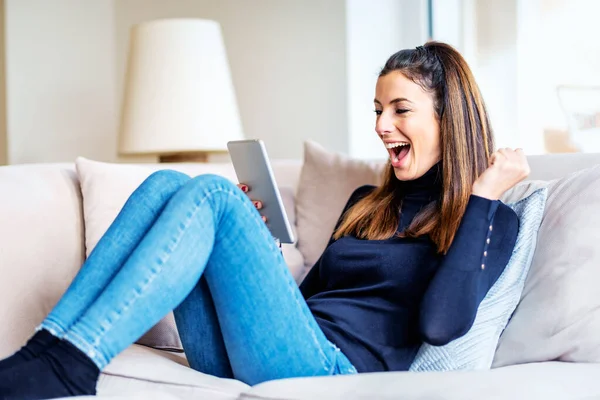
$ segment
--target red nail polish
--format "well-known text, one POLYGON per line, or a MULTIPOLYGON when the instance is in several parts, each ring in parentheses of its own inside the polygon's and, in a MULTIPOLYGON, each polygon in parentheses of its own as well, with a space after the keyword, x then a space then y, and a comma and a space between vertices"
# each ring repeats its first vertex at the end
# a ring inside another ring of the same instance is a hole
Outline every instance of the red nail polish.
POLYGON ((242 185, 242 190, 243 192, 247 192, 248 191, 248 187, 246 185, 242 185))

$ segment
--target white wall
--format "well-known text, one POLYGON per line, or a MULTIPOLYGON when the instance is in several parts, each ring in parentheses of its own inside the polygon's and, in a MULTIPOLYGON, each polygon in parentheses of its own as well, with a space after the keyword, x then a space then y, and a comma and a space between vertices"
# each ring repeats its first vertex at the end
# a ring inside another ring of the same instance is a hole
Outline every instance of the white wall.
POLYGON ((270 156, 274 158, 301 158, 303 140, 314 139, 333 151, 348 151, 346 92, 345 5, 343 0, 256 0, 250 1, 228 0, 118 0, 115 4, 117 51, 116 60, 118 81, 117 90, 120 96, 123 85, 129 30, 134 24, 151 19, 181 17, 204 18, 216 20, 221 24, 230 64, 243 126, 246 137, 264 139, 270 156))
POLYGON ((426 39, 426 2, 422 0, 379 0, 375 3, 362 0, 346 0, 346 11, 347 83, 349 153, 352 157, 367 159, 386 158, 387 153, 374 131, 375 120, 373 100, 378 73, 392 54, 404 48, 410 48, 424 43, 426 39))
MULTIPOLYGON (((540 29, 541 0, 434 0, 434 38, 452 44, 460 51, 469 64, 481 89, 491 120, 497 147, 523 147, 528 154, 544 153, 542 121, 546 112, 541 106, 540 95, 544 77, 542 72, 553 62, 541 63, 541 46, 543 34, 540 29)), ((559 35, 566 35, 561 29, 559 35)))
POLYGON ((303 140, 314 139, 333 151, 345 152, 357 157, 372 158, 383 156, 373 129, 372 101, 377 73, 388 57, 397 50, 422 44, 426 38, 426 0, 380 0, 376 3, 360 0, 170 0, 6 0, 7 122, 9 163, 71 161, 80 155, 104 161, 152 161, 156 158, 119 158, 116 153, 117 134, 130 29, 134 24, 152 19, 176 17, 205 18, 217 20, 222 26, 243 126, 247 137, 265 139, 271 158, 301 158, 303 140))
MULTIPOLYGON (((364 0, 170 0, 4 0, 5 84, 6 122, 0 112, 0 163, 71 161, 79 155, 106 161, 130 161, 116 155, 116 139, 130 26, 149 19, 172 17, 213 18, 221 23, 246 136, 264 138, 272 158, 301 157, 303 140, 315 139, 333 151, 347 152, 359 158, 381 158, 381 148, 373 129, 372 101, 377 72, 391 53, 426 41, 426 0, 379 0, 375 3, 364 0)), ((434 0, 434 31, 439 39, 449 41, 461 49, 474 70, 490 112, 498 146, 524 147, 531 154, 542 152, 542 128, 565 128, 565 121, 554 90, 558 84, 600 84, 600 47, 591 38, 597 37, 595 17, 600 6, 596 0, 434 0)), ((0 85, 0 110, 3 91, 0 85)))
POLYGON ((117 123, 114 30, 114 4, 112 0, 83 1, 79 0, 5 0, 6 85, 8 148, 8 163, 14 163, 73 161, 79 155, 104 160, 116 160, 116 127, 117 123))
POLYGON ((456 48, 459 52, 463 52, 464 37, 463 32, 465 22, 463 19, 463 8, 466 8, 463 0, 432 0, 433 14, 433 32, 435 39, 449 44, 456 48))
MULTIPOLYGON (((131 161, 116 154, 117 133, 130 28, 134 24, 151 19, 170 17, 213 18, 221 23, 246 136, 265 139, 271 158, 301 158, 303 140, 314 139, 334 151, 348 151, 346 92, 345 0, 255 0, 251 1, 217 0, 5 0, 6 31, 7 139, 8 163, 71 161, 80 155, 104 161, 131 161)), ((152 161, 144 158, 132 160, 152 161)))
POLYGON ((474 0, 476 4, 477 27, 475 75, 481 87, 490 112, 498 146, 523 147, 528 154, 544 154, 544 129, 566 129, 566 118, 560 106, 557 91, 558 85, 600 85, 600 43, 594 39, 598 37, 597 17, 600 13, 600 2, 593 0, 474 0))
POLYGON ((541 32, 540 25, 542 13, 541 0, 517 0, 517 41, 516 45, 517 57, 517 79, 516 83, 517 91, 517 131, 516 146, 523 147, 527 154, 545 154, 544 137, 544 116, 549 114, 550 110, 544 107, 540 97, 546 78, 543 73, 554 61, 542 62, 543 56, 543 51, 540 45, 543 41, 545 34, 541 32))
POLYGON ((600 86, 600 33, 598 18, 600 14, 600 2, 596 0, 536 0, 541 3, 537 24, 539 31, 537 45, 539 49, 537 59, 531 60, 530 69, 537 71, 541 81, 539 90, 536 94, 536 99, 545 111, 541 118, 545 128, 567 128, 565 115, 560 107, 556 89, 557 85, 569 85, 600 86))
POLYGON ((477 34, 476 53, 476 66, 473 71, 482 92, 491 120, 497 147, 517 147, 523 145, 518 133, 517 60, 517 0, 478 0, 476 6, 476 30, 477 34))

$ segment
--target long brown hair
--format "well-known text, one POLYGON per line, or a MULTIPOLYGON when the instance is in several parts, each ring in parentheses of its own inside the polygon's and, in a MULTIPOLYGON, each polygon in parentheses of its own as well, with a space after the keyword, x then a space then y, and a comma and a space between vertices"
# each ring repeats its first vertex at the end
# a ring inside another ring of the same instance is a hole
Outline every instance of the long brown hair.
MULTIPOLYGON (((463 57, 452 46, 439 42, 428 42, 424 46, 399 51, 390 57, 381 71, 379 77, 398 71, 433 95, 435 113, 440 125, 442 156, 442 191, 439 199, 435 200, 418 213, 401 237, 417 237, 428 234, 436 245, 439 253, 445 254, 452 243, 466 208, 474 181, 488 166, 488 161, 494 149, 492 132, 485 105, 472 73, 463 57)), ((349 234, 361 239, 376 240, 387 239, 394 235, 398 227, 402 194, 391 163, 385 169, 382 184, 348 210, 334 235, 335 240, 349 234)))

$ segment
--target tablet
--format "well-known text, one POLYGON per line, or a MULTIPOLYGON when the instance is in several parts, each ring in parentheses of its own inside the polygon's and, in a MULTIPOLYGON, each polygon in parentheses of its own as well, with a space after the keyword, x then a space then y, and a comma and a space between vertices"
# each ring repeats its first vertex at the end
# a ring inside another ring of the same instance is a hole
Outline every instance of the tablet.
POLYGON ((294 243, 294 236, 272 170, 263 140, 249 140, 229 141, 227 145, 234 169, 239 182, 248 185, 250 189, 250 197, 254 200, 260 200, 264 206, 258 211, 267 218, 267 225, 273 237, 277 239, 282 243, 294 243))

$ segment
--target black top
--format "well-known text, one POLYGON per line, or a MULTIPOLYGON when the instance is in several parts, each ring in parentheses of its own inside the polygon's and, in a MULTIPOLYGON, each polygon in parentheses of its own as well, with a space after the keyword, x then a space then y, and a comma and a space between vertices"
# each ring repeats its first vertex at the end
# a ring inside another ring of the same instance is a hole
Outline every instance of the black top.
MULTIPOLYGON (((338 346, 360 372, 408 370, 421 344, 443 345, 465 334, 472 326, 479 304, 507 265, 514 247, 518 230, 518 218, 512 209, 500 202, 472 195, 452 245, 445 256, 438 254, 435 246, 428 235, 415 239, 393 237, 385 240, 362 240, 349 236, 330 241, 322 255, 299 287, 318 323, 329 340, 338 346)), ((439 198, 441 190, 441 163, 439 163, 417 180, 401 182, 399 188, 404 197, 398 231, 404 230, 423 206, 439 198)), ((344 211, 375 188, 372 186, 363 186, 354 191, 344 211)))

